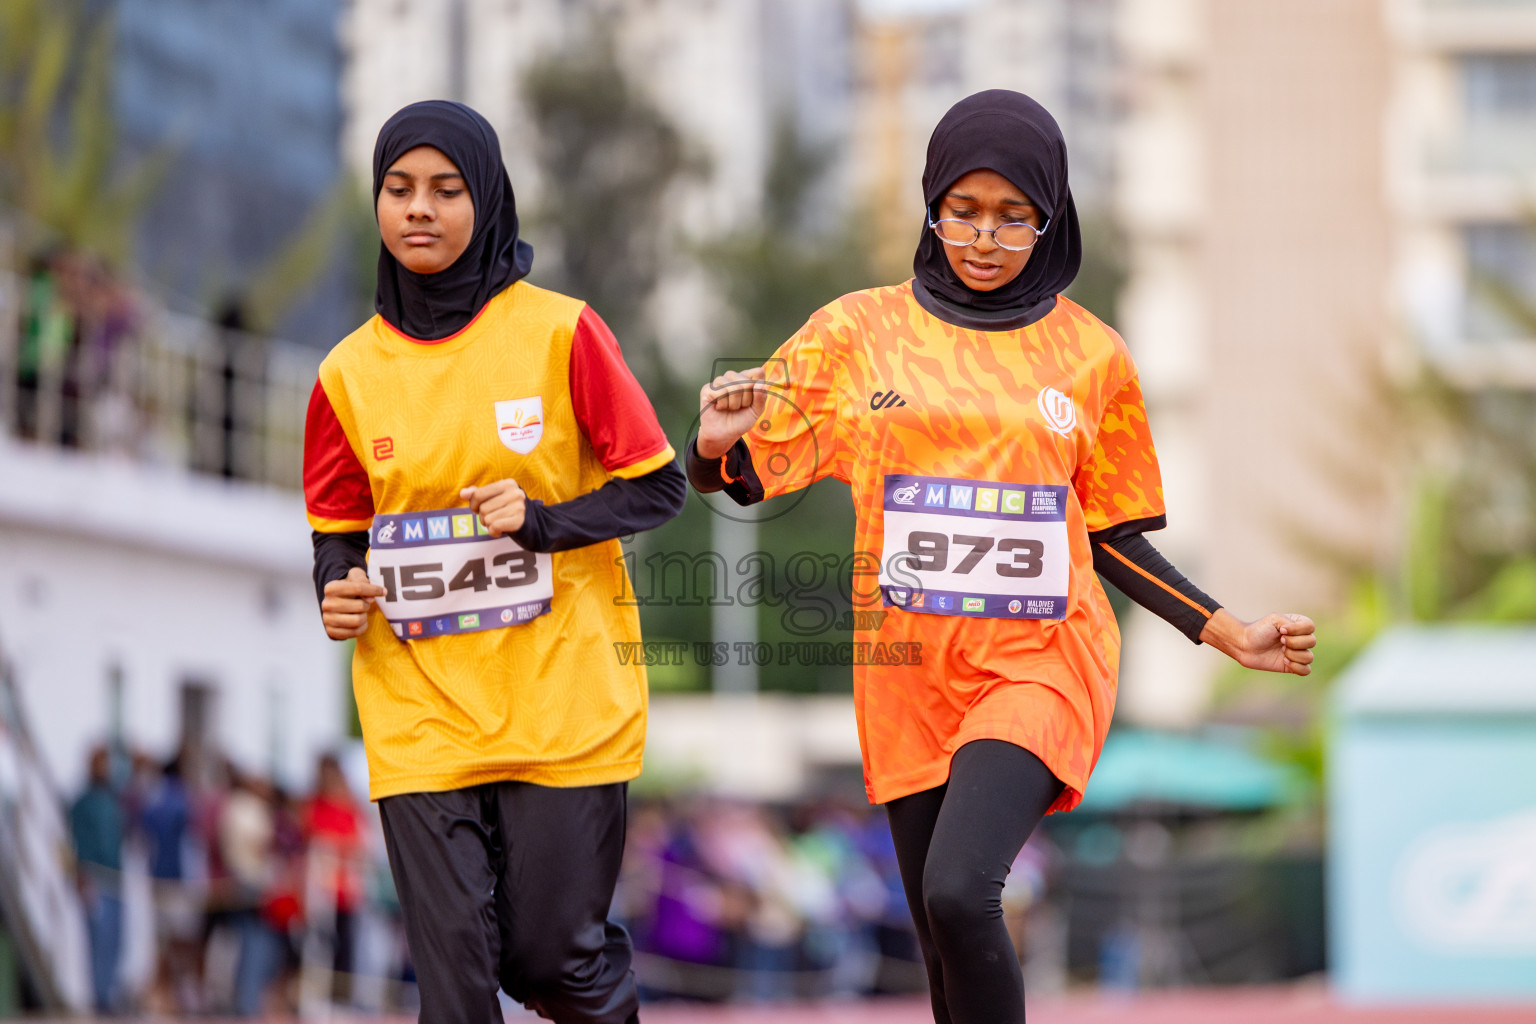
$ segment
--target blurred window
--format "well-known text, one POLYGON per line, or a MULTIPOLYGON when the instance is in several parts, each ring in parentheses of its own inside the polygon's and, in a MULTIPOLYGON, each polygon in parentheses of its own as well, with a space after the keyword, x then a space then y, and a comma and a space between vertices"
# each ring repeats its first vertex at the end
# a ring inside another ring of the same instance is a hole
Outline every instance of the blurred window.
POLYGON ((1468 278, 1464 328, 1469 341, 1494 341, 1536 337, 1536 225, 1525 223, 1482 223, 1468 225, 1463 230, 1468 278))
POLYGON ((1466 116, 1472 120, 1536 117, 1536 54, 1476 54, 1464 56, 1461 61, 1466 116))
POLYGON ((941 19, 933 22, 926 34, 923 46, 924 79, 930 87, 951 87, 960 85, 963 77, 964 46, 960 24, 948 19, 941 19))

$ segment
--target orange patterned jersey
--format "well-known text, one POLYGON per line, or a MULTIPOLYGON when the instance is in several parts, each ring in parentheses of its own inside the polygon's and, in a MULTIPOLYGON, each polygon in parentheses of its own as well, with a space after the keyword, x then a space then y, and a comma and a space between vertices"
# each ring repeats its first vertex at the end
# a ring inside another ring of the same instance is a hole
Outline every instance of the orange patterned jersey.
POLYGON ((915 301, 909 283, 847 295, 821 310, 766 363, 770 391, 764 416, 744 438, 765 499, 831 475, 851 485, 857 514, 854 601, 888 613, 858 638, 907 655, 854 665, 854 689, 868 795, 877 804, 944 783, 953 751, 968 741, 985 738, 1009 741, 1036 753, 1067 787, 1053 811, 1077 805, 1107 734, 1116 692, 1119 633, 1093 566, 1088 533, 1164 514, 1160 476, 1134 363, 1118 334, 1065 297, 1044 318, 1019 330, 986 332, 955 327, 932 316, 915 301))

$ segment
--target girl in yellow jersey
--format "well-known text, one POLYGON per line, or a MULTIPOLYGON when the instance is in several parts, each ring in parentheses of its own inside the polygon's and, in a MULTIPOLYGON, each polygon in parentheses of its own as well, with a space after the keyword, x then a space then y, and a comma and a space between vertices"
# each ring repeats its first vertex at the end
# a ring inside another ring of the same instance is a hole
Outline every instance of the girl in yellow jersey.
POLYGON ((853 583, 858 597, 890 609, 868 641, 920 646, 921 663, 855 665, 854 688, 868 797, 885 806, 929 976, 935 1020, 943 1024, 1005 1024, 1024 1021, 1022 981, 999 903, 1009 864, 1043 816, 1078 804, 1108 731, 1115 695, 1120 636, 1095 569, 1134 599, 1248 667, 1307 674, 1314 627, 1304 615, 1276 615, 1242 623, 1189 583, 1143 537, 1165 524, 1160 476, 1134 363, 1118 334, 1061 294, 1080 266, 1080 237, 1060 128, 1045 110, 1024 95, 996 89, 969 97, 948 112, 931 137, 923 183, 927 208, 911 281, 846 296, 822 309, 761 368, 718 378, 701 390, 701 426, 689 454, 689 475, 696 489, 723 490, 743 504, 780 495, 831 475, 851 485, 857 513, 856 549, 867 556, 853 583))
POLYGON ((322 365, 307 416, 304 477, 323 621, 333 639, 358 638, 352 675, 369 767, 420 988, 423 1024, 501 1024, 497 987, 556 1021, 619 1024, 638 1019, 628 935, 606 919, 623 849, 626 782, 639 773, 646 725, 645 668, 618 662, 613 645, 641 639, 616 537, 659 525, 680 511, 687 487, 658 421, 603 321, 582 302, 526 284, 533 249, 520 239, 512 191, 491 125, 463 104, 431 101, 403 108, 380 131, 374 156, 374 190, 381 241, 375 316, 334 348, 322 365))

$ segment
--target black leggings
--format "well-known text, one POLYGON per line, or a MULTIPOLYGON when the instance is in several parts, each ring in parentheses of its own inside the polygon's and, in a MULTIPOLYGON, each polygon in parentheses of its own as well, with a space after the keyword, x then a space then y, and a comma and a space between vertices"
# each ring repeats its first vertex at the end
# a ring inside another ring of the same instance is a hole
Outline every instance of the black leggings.
POLYGON ((1011 863, 1064 786, 1036 756, 1021 747, 996 739, 967 742, 952 756, 949 780, 941 786, 891 801, 886 806, 901 875, 926 966, 935 1022, 942 1024, 1023 1024, 1025 1017, 1022 974, 1002 915, 1001 894, 1011 863))

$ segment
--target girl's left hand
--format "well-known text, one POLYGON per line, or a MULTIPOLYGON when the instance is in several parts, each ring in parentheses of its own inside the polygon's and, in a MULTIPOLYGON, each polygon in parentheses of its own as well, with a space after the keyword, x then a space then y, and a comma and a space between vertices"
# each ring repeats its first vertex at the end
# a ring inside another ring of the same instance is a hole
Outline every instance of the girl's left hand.
POLYGON ((490 533, 493 539, 520 529, 524 523, 526 508, 526 494, 513 479, 504 479, 482 487, 467 487, 461 490, 460 494, 490 533))
POLYGON ((1200 636, 1201 640, 1222 651, 1247 668, 1306 676, 1310 673, 1316 639, 1314 622, 1304 615, 1276 613, 1250 623, 1244 623, 1223 609, 1218 609, 1207 623, 1200 636))

